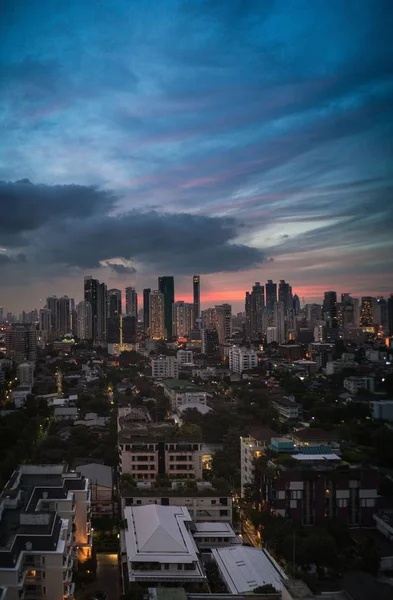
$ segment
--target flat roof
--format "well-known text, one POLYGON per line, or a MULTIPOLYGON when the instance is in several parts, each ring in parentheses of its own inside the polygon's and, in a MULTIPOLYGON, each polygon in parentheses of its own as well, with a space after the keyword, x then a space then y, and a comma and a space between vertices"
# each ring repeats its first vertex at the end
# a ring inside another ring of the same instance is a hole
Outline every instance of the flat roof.
POLYGON ((222 577, 228 589, 232 594, 250 592, 259 586, 270 584, 280 592, 282 587, 281 581, 287 577, 266 550, 262 549, 248 547, 241 545, 215 549, 212 550, 212 557, 216 562, 222 577))
POLYGON ((314 461, 323 460, 334 461, 332 460, 340 461, 341 459, 338 455, 333 453, 325 454, 308 454, 298 453, 300 454, 295 454, 291 455, 293 458, 299 461, 314 461))
POLYGON ((202 536, 208 534, 212 535, 225 536, 231 536, 235 537, 235 533, 232 528, 228 523, 218 522, 202 522, 198 523, 195 523, 195 531, 194 536, 198 538, 198 534, 202 536))
POLYGON ((184 390, 182 389, 187 389, 191 390, 204 392, 204 389, 197 385, 187 380, 177 379, 168 379, 163 382, 163 386, 164 385, 174 390, 179 389, 184 390))

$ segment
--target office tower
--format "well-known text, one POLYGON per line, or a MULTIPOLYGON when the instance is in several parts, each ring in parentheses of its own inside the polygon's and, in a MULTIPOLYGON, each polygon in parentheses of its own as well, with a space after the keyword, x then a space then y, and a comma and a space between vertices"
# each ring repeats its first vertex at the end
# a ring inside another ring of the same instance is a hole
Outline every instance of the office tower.
POLYGON ((52 325, 53 321, 52 312, 48 308, 44 308, 39 310, 39 332, 40 344, 43 348, 47 344, 53 341, 53 329, 52 325))
POLYGON ((341 296, 341 300, 339 318, 339 324, 341 328, 350 327, 354 327, 355 321, 354 303, 353 299, 349 293, 343 293, 341 296))
POLYGON ((70 332, 71 328, 70 309, 70 299, 66 296, 57 299, 57 311, 56 318, 57 316, 56 329, 58 335, 63 336, 70 332))
POLYGON ((300 302, 300 300, 297 294, 296 294, 294 295, 293 296, 292 307, 295 315, 299 315, 301 311, 300 302))
POLYGON ((194 320, 195 316, 195 304, 187 303, 183 301, 178 301, 173 304, 173 337, 183 337, 189 334, 193 327, 194 320))
POLYGON ((273 280, 268 280, 265 286, 266 294, 266 308, 269 312, 273 312, 274 308, 274 304, 276 303, 277 299, 277 284, 272 281, 273 280))
POLYGON ((117 316, 107 319, 107 336, 106 340, 108 344, 120 344, 120 324, 121 316, 117 316))
POLYGON ((330 329, 338 329, 337 300, 337 295, 335 291, 328 291, 324 293, 323 313, 323 317, 326 322, 326 326, 330 329))
POLYGON ((286 339, 285 324, 285 311, 283 302, 276 302, 274 306, 274 320, 276 329, 277 339, 277 343, 281 344, 285 343, 286 339))
POLYGON ((202 328, 205 329, 215 327, 216 323, 216 312, 214 308, 209 308, 201 312, 201 318, 202 328))
POLYGON ((374 299, 373 310, 375 316, 374 323, 380 326, 384 329, 386 329, 388 324, 387 313, 387 300, 383 297, 378 297, 374 299))
POLYGON ((143 291, 143 319, 144 331, 147 332, 149 328, 150 322, 150 297, 151 289, 146 287, 143 291))
POLYGON ((158 278, 158 283, 159 291, 163 294, 164 300, 164 315, 165 337, 168 339, 172 337, 172 306, 174 302, 174 280, 173 276, 164 276, 158 278))
POLYGON ((199 323, 200 317, 200 275, 194 275, 193 278, 193 329, 200 329, 200 321, 199 323))
POLYGON ((292 309, 292 305, 293 301, 292 296, 292 288, 289 283, 285 282, 285 280, 280 280, 278 290, 278 302, 282 303, 284 307, 284 312, 287 316, 288 310, 292 309))
POLYGON ((126 315, 132 316, 136 318, 137 318, 138 314, 138 299, 136 289, 133 287, 127 287, 125 291, 126 293, 126 315))
POLYGON ((82 301, 77 304, 76 309, 76 334, 78 339, 83 340, 92 340, 92 309, 90 303, 87 301, 82 301))
POLYGON ((108 317, 111 318, 119 317, 122 312, 122 294, 121 290, 117 289, 109 289, 108 292, 108 317))
POLYGON ((389 335, 393 335, 393 294, 391 294, 387 301, 387 319, 388 329, 389 335))
POLYGON ((97 279, 93 279, 90 275, 84 278, 84 300, 90 303, 91 307, 91 324, 92 338, 93 342, 104 342, 106 337, 107 317, 107 289, 105 283, 100 283, 97 279))
POLYGON ((361 297, 360 320, 360 326, 373 326, 373 302, 374 298, 370 297, 361 297))
POLYGON ((215 306, 216 316, 216 326, 218 334, 219 342, 220 344, 224 344, 226 340, 230 338, 232 334, 232 306, 226 303, 224 304, 215 306))
POLYGON ((220 359, 219 344, 219 339, 217 330, 214 328, 207 328, 201 330, 201 336, 202 346, 201 348, 202 352, 206 357, 208 363, 214 363, 220 359))
POLYGON ((2 306, 0 306, 0 323, 3 323, 4 319, 4 307, 2 306))
POLYGON ((128 315, 120 318, 120 344, 135 344, 137 337, 137 317, 128 315))
POLYGON ((164 306, 164 294, 158 290, 154 290, 156 291, 151 292, 149 298, 149 335, 151 339, 157 340, 161 340, 165 339, 165 329, 164 306))
POLYGON ((262 336, 263 332, 263 312, 265 307, 264 294, 264 286, 261 286, 259 282, 256 282, 252 289, 251 293, 247 292, 246 295, 245 307, 246 315, 246 334, 249 339, 256 340, 262 336))
POLYGON ((18 364, 27 361, 35 361, 37 357, 37 332, 34 325, 24 324, 13 324, 10 329, 6 331, 6 352, 7 356, 18 364))

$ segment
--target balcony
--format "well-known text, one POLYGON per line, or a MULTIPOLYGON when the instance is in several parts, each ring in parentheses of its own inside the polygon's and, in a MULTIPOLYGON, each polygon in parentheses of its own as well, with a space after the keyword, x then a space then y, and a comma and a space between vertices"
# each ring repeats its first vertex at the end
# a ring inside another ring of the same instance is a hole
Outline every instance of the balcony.
POLYGON ((63 599, 66 600, 74 600, 75 587, 75 583, 69 583, 64 586, 64 592, 63 599))
POLYGON ((72 571, 68 569, 68 570, 65 571, 63 575, 63 582, 69 584, 67 583, 71 583, 72 579, 72 571))

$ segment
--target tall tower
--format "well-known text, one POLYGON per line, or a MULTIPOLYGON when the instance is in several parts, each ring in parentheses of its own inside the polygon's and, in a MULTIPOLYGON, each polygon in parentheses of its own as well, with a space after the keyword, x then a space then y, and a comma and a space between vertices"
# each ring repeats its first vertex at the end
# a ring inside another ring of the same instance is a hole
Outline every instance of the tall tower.
POLYGON ((91 309, 91 324, 92 338, 93 342, 102 342, 106 340, 107 317, 108 310, 107 307, 107 288, 104 283, 100 283, 97 279, 93 279, 90 275, 84 278, 84 300, 90 303, 91 309))
POLYGON ((370 297, 361 297, 360 322, 360 326, 369 326, 373 325, 373 304, 374 298, 370 297))
POLYGON ((150 297, 151 289, 146 287, 143 291, 143 319, 144 331, 147 332, 149 328, 150 322, 150 297))
POLYGON ((110 318, 119 317, 122 312, 122 294, 121 290, 117 289, 109 289, 108 292, 108 317, 110 318))
POLYGON ((231 305, 227 304, 224 304, 215 306, 216 316, 216 325, 220 344, 224 344, 226 340, 231 337, 232 333, 232 309, 231 305))
POLYGON ((277 284, 272 281, 273 280, 268 280, 265 286, 266 292, 266 308, 269 312, 273 312, 274 308, 274 305, 277 300, 277 284))
POLYGON ((76 309, 76 316, 77 320, 76 327, 76 333, 77 337, 81 340, 92 340, 92 311, 90 303, 86 301, 82 301, 77 304, 76 309))
POLYGON ((10 329, 6 331, 6 355, 18 364, 27 361, 35 361, 37 357, 37 332, 34 325, 20 324, 13 324, 10 329))
POLYGON ((200 275, 194 275, 193 278, 193 325, 194 329, 199 329, 200 325, 200 275))
POLYGON ((194 314, 195 305, 182 301, 178 301, 173 304, 173 336, 179 337, 183 337, 189 334, 193 326, 194 314))
POLYGON ((164 294, 157 290, 150 293, 149 304, 150 311, 149 318, 149 332, 150 338, 157 340, 161 340, 165 339, 165 325, 164 294))
POLYGON ((283 303, 284 307, 284 312, 286 316, 288 311, 288 310, 292 309, 292 288, 289 283, 285 282, 285 280, 280 280, 279 284, 278 293, 278 301, 283 303))
POLYGON ((263 332, 263 312, 265 307, 264 294, 264 286, 261 286, 259 282, 256 282, 252 289, 252 293, 246 292, 246 299, 245 307, 246 313, 246 334, 249 339, 259 339, 263 332))
POLYGON ((325 320, 329 329, 338 329, 337 299, 337 293, 334 291, 329 291, 324 293, 323 314, 325 320))
POLYGON ((285 324, 285 310, 283 302, 276 302, 274 306, 274 320, 277 333, 277 343, 281 344, 285 343, 286 339, 285 324))
POLYGON ((135 317, 137 320, 138 312, 138 300, 137 293, 134 287, 127 287, 125 291, 126 291, 126 315, 135 317))
POLYGON ((173 334, 172 331, 173 327, 172 314, 172 306, 174 302, 174 276, 164 276, 158 278, 158 283, 159 291, 163 294, 164 300, 164 322, 166 338, 171 338, 173 334))

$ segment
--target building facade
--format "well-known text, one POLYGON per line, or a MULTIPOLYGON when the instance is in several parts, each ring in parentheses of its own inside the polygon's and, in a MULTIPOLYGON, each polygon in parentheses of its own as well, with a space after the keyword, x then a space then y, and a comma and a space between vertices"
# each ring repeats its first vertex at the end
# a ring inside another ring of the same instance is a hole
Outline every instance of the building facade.
POLYGON ((37 357, 37 333, 35 325, 23 324, 12 324, 10 329, 6 330, 6 353, 9 358, 18 364, 27 361, 35 361, 37 357))
POLYGON ((149 298, 149 335, 151 339, 156 340, 161 340, 165 339, 165 330, 164 307, 164 295, 159 291, 157 290, 150 293, 149 298))
POLYGON ((151 362, 152 372, 152 378, 165 378, 178 379, 179 375, 179 364, 176 356, 165 356, 162 355, 152 358, 151 362))
POLYGON ((229 369, 233 372, 239 374, 246 370, 253 369, 258 366, 258 357, 256 351, 252 349, 236 346, 232 346, 229 351, 229 369))
POLYGON ((126 295, 126 314, 135 317, 137 320, 138 314, 138 297, 135 287, 127 287, 125 291, 126 295))
POLYGON ((159 290, 163 296, 164 306, 164 318, 165 338, 170 339, 173 335, 173 323, 172 308, 174 301, 175 296, 174 287, 174 276, 164 276, 158 278, 158 286, 159 290))

